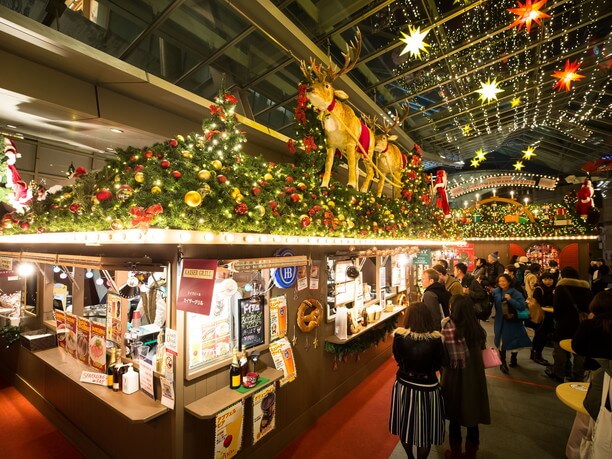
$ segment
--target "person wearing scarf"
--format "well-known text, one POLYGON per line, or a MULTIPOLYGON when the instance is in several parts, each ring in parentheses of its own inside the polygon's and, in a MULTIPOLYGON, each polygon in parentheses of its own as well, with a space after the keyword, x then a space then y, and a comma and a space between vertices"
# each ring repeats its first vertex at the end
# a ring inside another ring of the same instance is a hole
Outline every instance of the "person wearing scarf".
POLYGON ((490 413, 487 386, 481 350, 486 347, 486 333, 480 324, 476 316, 473 300, 466 293, 452 296, 450 304, 450 317, 443 320, 442 331, 445 354, 445 359, 442 371, 441 382, 446 417, 449 421, 449 439, 450 449, 445 452, 445 459, 475 458, 479 447, 479 424, 490 424, 490 413), (461 426, 467 427, 465 454, 462 455, 462 439, 461 426))

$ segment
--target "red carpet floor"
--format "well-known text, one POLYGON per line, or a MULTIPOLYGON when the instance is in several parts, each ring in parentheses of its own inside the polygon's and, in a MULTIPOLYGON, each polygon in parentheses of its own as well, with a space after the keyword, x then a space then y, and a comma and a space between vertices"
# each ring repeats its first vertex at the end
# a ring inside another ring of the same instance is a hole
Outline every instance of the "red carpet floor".
POLYGON ((0 458, 5 459, 74 459, 84 457, 42 414, 13 387, 0 378, 0 458))
POLYGON ((294 441, 279 455, 276 459, 327 459, 331 457, 342 458, 382 458, 387 459, 399 441, 399 437, 389 434, 388 427, 391 393, 397 367, 394 360, 391 356, 385 363, 316 421, 307 431, 294 441))

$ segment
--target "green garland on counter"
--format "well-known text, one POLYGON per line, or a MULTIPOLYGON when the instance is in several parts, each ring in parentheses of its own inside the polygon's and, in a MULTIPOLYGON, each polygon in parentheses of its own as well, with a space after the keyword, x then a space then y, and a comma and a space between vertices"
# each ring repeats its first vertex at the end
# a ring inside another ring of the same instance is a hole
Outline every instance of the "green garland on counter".
POLYGON ((377 345, 381 341, 385 339, 386 335, 394 330, 397 326, 397 315, 381 323, 380 325, 370 329, 354 339, 344 344, 337 344, 329 342, 325 343, 325 352, 336 354, 336 358, 340 360, 345 356, 359 353, 368 349, 373 345, 377 345))
POLYGON ((13 343, 20 339, 20 334, 21 330, 19 326, 6 325, 8 326, 0 327, 0 337, 4 339, 7 348, 13 343))

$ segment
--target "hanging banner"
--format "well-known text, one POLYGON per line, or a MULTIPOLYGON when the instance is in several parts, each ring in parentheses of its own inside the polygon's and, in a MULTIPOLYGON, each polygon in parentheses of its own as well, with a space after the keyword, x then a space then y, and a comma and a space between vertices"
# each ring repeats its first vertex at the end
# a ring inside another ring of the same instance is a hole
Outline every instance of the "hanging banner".
POLYGON ((264 389, 259 391, 253 395, 253 444, 254 444, 275 428, 275 386, 271 384, 264 389))
POLYGON ((242 442, 243 418, 243 402, 240 401, 217 414, 215 420, 215 450, 214 455, 215 459, 228 459, 233 457, 240 451, 242 442))
POLYGON ((287 300, 285 295, 281 296, 275 297, 270 299, 270 340, 272 341, 287 335, 287 300))
POLYGON ((423 265, 430 266, 431 264, 431 249, 421 249, 416 255, 416 256, 413 261, 413 264, 418 265, 423 265))
POLYGON ((213 292, 218 261, 209 259, 185 259, 183 260, 179 286, 178 299, 176 305, 177 309, 197 314, 206 315, 210 314, 213 292))
POLYGON ((287 383, 293 381, 297 376, 296 367, 291 345, 286 337, 269 344, 269 349, 275 365, 275 369, 283 371, 284 376, 280 381, 280 385, 282 386, 287 383))

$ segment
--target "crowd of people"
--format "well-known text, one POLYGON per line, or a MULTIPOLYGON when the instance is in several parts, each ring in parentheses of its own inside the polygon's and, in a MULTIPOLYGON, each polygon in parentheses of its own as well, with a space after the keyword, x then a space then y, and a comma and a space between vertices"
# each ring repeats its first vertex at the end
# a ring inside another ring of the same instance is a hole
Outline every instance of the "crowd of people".
POLYGON ((475 258, 471 273, 465 263, 456 263, 451 274, 448 260, 439 259, 431 268, 423 270, 421 277, 423 293, 420 301, 409 305, 404 324, 394 333, 393 354, 399 368, 393 388, 390 418, 390 432, 399 436, 408 457, 416 458, 427 458, 433 444, 439 445, 444 442, 447 419, 450 449, 445 452, 446 459, 475 458, 479 447, 479 424, 490 424, 490 412, 482 351, 486 349, 487 334, 480 321, 493 320, 493 342, 499 353, 501 373, 509 374, 511 368, 519 365, 519 350, 530 349, 530 360, 545 367, 544 374, 556 382, 591 380, 585 403, 590 416, 576 418, 567 446, 568 458, 579 458, 581 445, 592 440, 593 423, 599 411, 604 381, 612 371, 612 290, 607 289, 609 269, 602 259, 591 262, 588 281, 580 278, 578 271, 570 266, 561 267, 552 259, 545 268, 524 256, 514 257, 506 267, 500 261, 499 253, 495 252, 485 258, 475 258), (547 343, 553 343, 552 363, 545 359, 542 353, 547 343), (573 353, 561 348, 560 341, 572 338, 573 353), (462 440, 462 427, 466 428, 465 445, 462 440))

